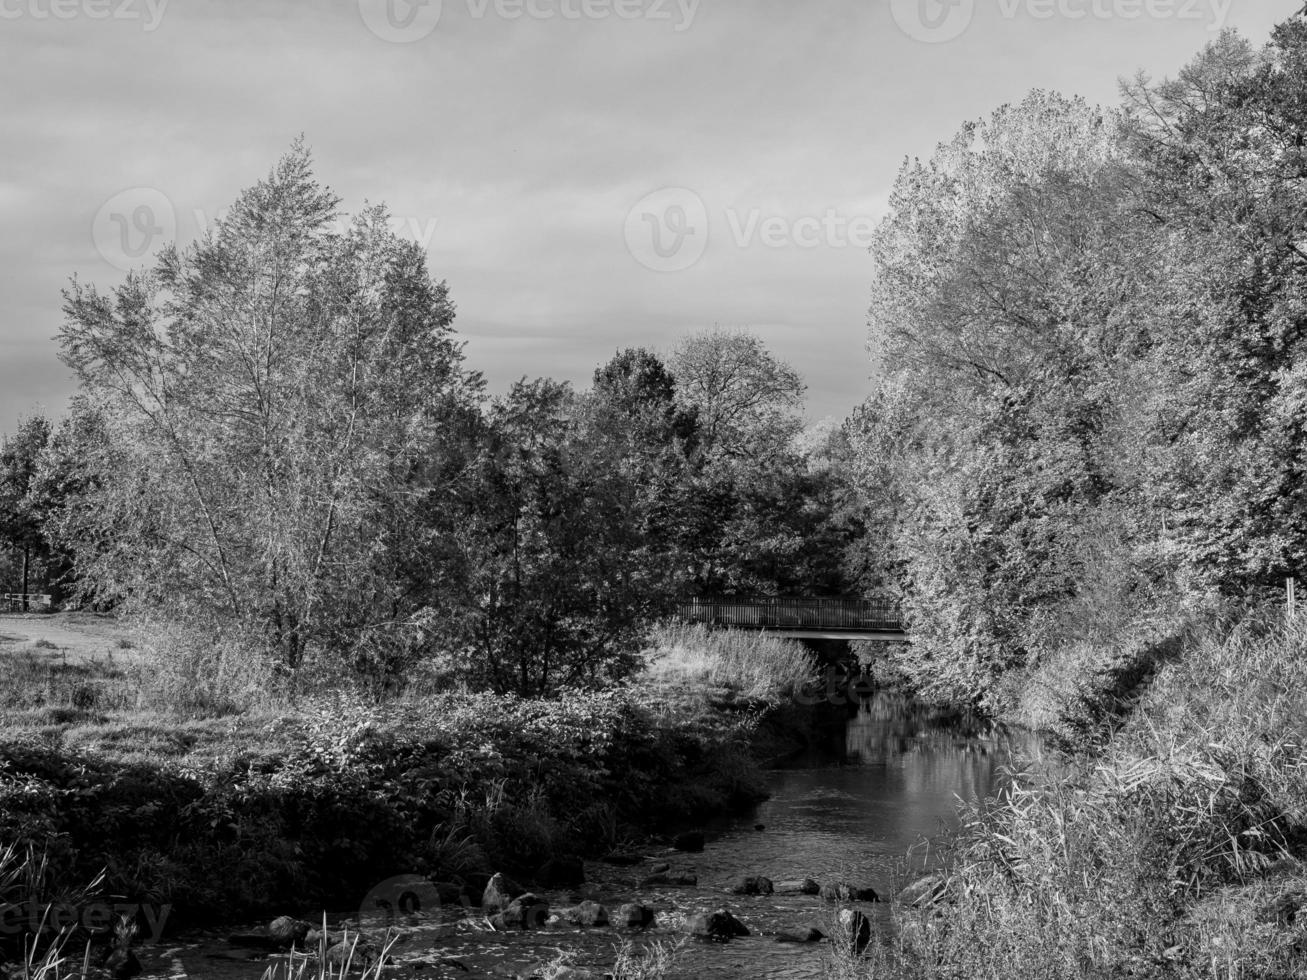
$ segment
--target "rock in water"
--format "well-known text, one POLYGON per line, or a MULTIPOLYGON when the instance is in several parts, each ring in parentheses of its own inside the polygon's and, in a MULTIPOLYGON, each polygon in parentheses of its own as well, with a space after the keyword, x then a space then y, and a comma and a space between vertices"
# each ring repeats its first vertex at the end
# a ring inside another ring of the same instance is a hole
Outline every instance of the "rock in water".
POLYGON ((739 879, 726 890, 732 894, 744 896, 764 896, 773 894, 775 890, 772 881, 764 876, 752 876, 739 879))
POLYGON ((688 918, 686 924, 687 931, 694 937, 715 942, 727 942, 736 937, 746 937, 750 935, 749 930, 727 910, 721 909, 710 913, 706 912, 693 915, 688 918))
POLYGON ((357 934, 348 936, 327 950, 326 961, 330 966, 343 967, 346 963, 350 963, 351 969, 364 967, 374 962, 380 956, 380 950, 373 944, 357 934))
POLYGON ((497 873, 491 877, 485 888, 482 899, 483 910, 488 914, 501 911, 507 908, 515 898, 526 893, 524 888, 504 875, 497 873))
POLYGON ((530 892, 516 897, 502 912, 491 917, 492 924, 499 932, 518 929, 531 930, 543 928, 549 916, 549 907, 547 901, 530 892))
POLYGON ((289 948, 293 946, 304 946, 306 938, 313 928, 310 923, 287 916, 281 916, 271 922, 268 928, 268 934, 271 939, 282 947, 289 948))

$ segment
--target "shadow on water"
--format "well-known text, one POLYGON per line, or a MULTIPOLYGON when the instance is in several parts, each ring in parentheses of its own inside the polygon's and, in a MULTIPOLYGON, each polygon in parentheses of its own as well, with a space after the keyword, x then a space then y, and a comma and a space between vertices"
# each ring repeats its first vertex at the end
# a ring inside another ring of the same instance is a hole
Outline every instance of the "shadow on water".
MULTIPOLYGON (((982 800, 1002 789, 1003 769, 1017 758, 1038 756, 1040 743, 1028 733, 1006 731, 969 712, 918 705, 901 696, 881 692, 847 707, 826 706, 827 719, 810 748, 770 773, 771 797, 750 814, 710 826, 704 853, 652 855, 654 860, 671 862, 673 874, 697 875, 697 887, 639 887, 650 866, 618 868, 596 863, 586 867, 588 894, 613 910, 624 901, 642 901, 656 910, 662 923, 674 924, 685 915, 728 906, 754 934, 725 945, 684 944, 674 978, 821 978, 829 955, 825 944, 793 945, 775 942, 776 932, 812 925, 829 932, 834 907, 811 895, 736 897, 724 892, 734 878, 761 875, 776 881, 806 878, 870 887, 885 896, 938 858, 938 845, 957 825, 958 800, 982 800)), ((512 977, 567 950, 577 967, 599 970, 611 966, 621 936, 610 930, 551 929, 541 932, 496 934, 453 916, 441 924, 413 923, 414 943, 463 962, 470 971, 450 973, 465 977, 512 977)), ((239 973, 187 958, 189 976, 258 977, 261 971, 248 965, 239 973)), ((634 940, 637 944, 678 942, 675 930, 659 928, 634 940)), ((577 895, 547 894, 554 908, 571 903, 577 895)), ((887 916, 886 904, 860 906, 875 918, 887 916)))

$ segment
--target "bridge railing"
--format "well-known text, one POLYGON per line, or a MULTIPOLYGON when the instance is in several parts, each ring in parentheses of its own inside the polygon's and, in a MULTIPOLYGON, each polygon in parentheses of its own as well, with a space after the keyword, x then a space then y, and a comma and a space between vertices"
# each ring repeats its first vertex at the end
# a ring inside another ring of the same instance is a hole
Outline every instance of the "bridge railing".
POLYGON ((891 632, 904 632, 904 627, 901 613, 897 605, 887 600, 835 598, 730 597, 719 599, 690 599, 679 604, 678 615, 683 620, 733 627, 763 629, 806 629, 891 632))

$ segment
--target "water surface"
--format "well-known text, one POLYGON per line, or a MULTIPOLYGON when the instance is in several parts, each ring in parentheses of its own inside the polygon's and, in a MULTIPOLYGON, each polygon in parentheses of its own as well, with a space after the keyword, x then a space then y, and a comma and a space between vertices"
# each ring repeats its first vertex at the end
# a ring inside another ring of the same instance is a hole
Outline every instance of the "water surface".
MULTIPOLYGON (((938 844, 957 827, 958 802, 985 799, 1001 788, 1005 765, 1039 748, 1027 734, 1008 734, 964 713, 922 707, 896 695, 880 693, 845 712, 810 749, 770 773, 771 798, 746 815, 707 826, 708 843, 703 854, 653 853, 643 867, 620 868, 588 863, 586 893, 612 909, 624 901, 642 901, 657 910, 662 927, 629 939, 636 944, 682 944, 674 977, 689 980, 756 980, 822 977, 828 954, 826 944, 800 946, 775 942, 777 931, 812 925, 828 932, 834 907, 813 896, 735 897, 724 891, 739 876, 765 875, 775 881, 808 878, 874 888, 884 897, 938 860, 938 844), (674 927, 682 916, 726 906, 754 933, 724 946, 681 941, 674 927), (698 875, 698 886, 640 889, 637 884, 656 861, 670 862, 674 874, 698 875)), ((551 929, 532 933, 500 934, 485 931, 484 920, 465 920, 447 908, 444 922, 410 919, 412 938, 402 947, 406 957, 439 955, 456 959, 468 968, 429 966, 418 975, 436 980, 446 977, 513 977, 566 951, 578 967, 601 969, 611 966, 621 936, 610 930, 551 929)), ((188 976, 248 980, 259 977, 265 965, 210 959, 218 951, 199 943, 174 951, 160 975, 174 974, 180 965, 188 976)), ((546 893, 554 909, 571 904, 578 894, 546 893)), ((885 917, 887 905, 859 905, 873 916, 885 917)))

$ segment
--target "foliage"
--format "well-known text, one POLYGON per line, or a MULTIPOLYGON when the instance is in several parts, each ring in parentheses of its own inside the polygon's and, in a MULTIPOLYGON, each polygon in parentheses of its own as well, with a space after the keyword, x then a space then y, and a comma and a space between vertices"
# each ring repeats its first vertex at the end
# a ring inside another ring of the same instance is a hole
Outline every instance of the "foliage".
POLYGON ((1064 650, 1080 644, 1084 680, 1108 669, 1116 633, 1165 633, 1165 621, 1224 597, 1257 601, 1298 571, 1307 553, 1307 521, 1300 500, 1304 292, 1303 110, 1300 85, 1307 62, 1307 23, 1296 19, 1279 27, 1263 53, 1229 33, 1210 45, 1174 80, 1126 85, 1124 107, 1113 112, 1042 91, 964 127, 929 160, 905 163, 873 250, 878 268, 869 322, 880 375, 877 390, 846 427, 858 458, 865 520, 889 535, 888 552, 857 557, 849 573, 871 588, 879 580, 901 594, 916 642, 901 653, 901 666, 932 698, 976 700, 995 710, 1011 709, 1025 682, 1069 661, 1064 650))
POLYGON ((448 535, 458 553, 456 580, 436 581, 425 596, 437 616, 432 630, 445 651, 459 662, 455 672, 474 687, 527 695, 552 693, 569 686, 592 685, 618 678, 628 671, 640 621, 665 593, 669 572, 656 544, 647 491, 630 475, 623 445, 597 429, 568 385, 544 380, 518 383, 490 408, 468 495, 459 503, 448 535))
POLYGON ((314 649, 348 647, 355 632, 384 630, 397 620, 386 557, 375 553, 393 500, 407 494, 416 461, 440 452, 440 427, 476 387, 462 372, 460 351, 450 332, 453 310, 445 285, 430 279, 422 250, 388 232, 384 208, 367 208, 341 232, 332 231, 338 200, 314 180, 307 150, 297 144, 266 179, 247 190, 204 238, 185 252, 167 248, 151 270, 133 273, 108 295, 75 280, 67 291, 61 354, 104 414, 115 453, 64 522, 88 593, 163 606, 181 617, 242 623, 294 668, 314 649))
POLYGON ((16 559, 5 563, 11 566, 9 574, 0 576, 4 591, 26 593, 37 591, 35 584, 46 585, 51 577, 45 566, 50 562, 51 551, 40 517, 29 495, 36 477, 41 456, 50 440, 50 422, 40 414, 20 420, 16 434, 0 438, 0 546, 7 548, 16 559))
POLYGON ((0 842, 47 847, 51 881, 84 882, 106 869, 106 887, 115 894, 174 905, 178 923, 201 917, 319 908, 358 901, 375 883, 394 874, 425 873, 440 879, 499 870, 529 879, 547 857, 617 846, 619 834, 645 831, 757 800, 759 778, 749 750, 754 719, 718 714, 701 705, 645 707, 639 690, 581 693, 549 701, 454 694, 376 703, 337 693, 306 698, 294 712, 240 715, 185 726, 163 713, 80 714, 62 726, 55 740, 45 731, 17 732, 0 745, 0 842))
POLYGON ((783 448, 798 429, 797 413, 802 404, 805 387, 795 370, 774 357, 757 337, 743 331, 727 331, 720 328, 686 337, 671 354, 670 369, 676 380, 677 402, 695 416, 705 453, 733 457, 764 454, 783 448))
POLYGON ((913 978, 995 978, 1016 976, 1064 979, 1109 976, 1188 978, 1289 978, 1303 975, 1307 958, 1300 908, 1307 879, 1306 760, 1301 734, 1307 706, 1301 625, 1282 626, 1252 618, 1226 635, 1214 630, 1188 639, 1183 654, 1164 667, 1133 718, 1117 731, 1102 755, 1060 772, 1030 773, 1005 796, 969 811, 951 865, 948 903, 934 910, 897 910, 898 934, 864 964, 844 962, 844 976, 892 975, 913 978))

